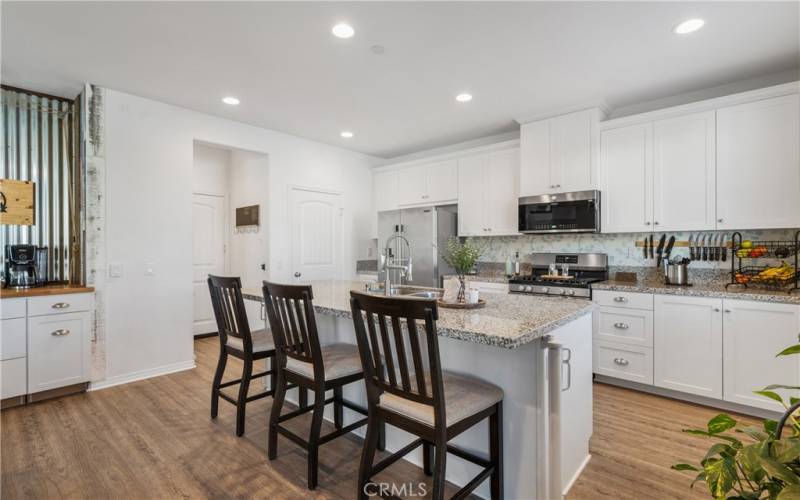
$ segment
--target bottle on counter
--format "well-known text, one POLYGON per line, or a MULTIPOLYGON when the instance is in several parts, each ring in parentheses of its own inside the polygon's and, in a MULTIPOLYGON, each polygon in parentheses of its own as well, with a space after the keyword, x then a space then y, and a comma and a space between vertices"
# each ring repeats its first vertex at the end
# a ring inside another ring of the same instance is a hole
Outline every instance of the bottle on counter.
POLYGON ((514 267, 514 275, 519 277, 520 273, 520 266, 519 253, 518 250, 515 254, 514 267))
POLYGON ((508 278, 509 277, 513 275, 513 271, 512 264, 510 256, 506 258, 505 269, 505 274, 508 278))

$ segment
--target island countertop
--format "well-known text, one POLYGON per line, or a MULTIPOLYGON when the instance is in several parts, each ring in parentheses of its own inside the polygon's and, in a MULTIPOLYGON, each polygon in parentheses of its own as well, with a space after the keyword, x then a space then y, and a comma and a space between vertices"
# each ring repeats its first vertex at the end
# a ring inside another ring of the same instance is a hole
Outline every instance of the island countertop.
MULTIPOLYGON (((486 306, 479 309, 466 310, 439 308, 439 318, 437 328, 439 335, 492 346, 514 349, 540 338, 561 326, 591 312, 594 306, 588 299, 522 295, 497 293, 499 294, 485 294, 486 306)), ((349 301, 351 290, 364 291, 364 282, 340 280, 312 281, 314 307, 317 312, 345 318, 352 318, 349 301)), ((243 288, 242 293, 244 298, 263 302, 262 291, 257 288, 243 288)))

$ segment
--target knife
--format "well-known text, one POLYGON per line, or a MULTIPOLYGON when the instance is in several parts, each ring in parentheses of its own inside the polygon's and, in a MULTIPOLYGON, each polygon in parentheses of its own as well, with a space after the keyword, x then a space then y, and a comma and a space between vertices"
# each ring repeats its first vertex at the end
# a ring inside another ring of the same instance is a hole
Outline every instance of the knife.
POLYGON ((693 237, 695 236, 691 235, 690 235, 688 239, 688 245, 689 249, 690 259, 693 260, 695 259, 694 254, 693 237))
POLYGON ((714 261, 715 257, 715 247, 716 235, 710 233, 709 238, 709 245, 708 260, 710 261, 714 261))
POLYGON ((659 240, 659 242, 656 250, 657 258, 657 263, 656 267, 660 268, 661 267, 662 257, 666 236, 665 234, 662 234, 659 240))
POLYGON ((673 234, 669 239, 666 248, 664 252, 666 261, 667 260, 669 260, 675 241, 675 237, 673 234))
POLYGON ((727 250, 728 250, 727 246, 726 235, 723 235, 722 240, 723 240, 722 247, 722 252, 721 259, 724 263, 727 259, 727 250))
POLYGON ((649 246, 650 258, 654 258, 654 243, 653 239, 654 237, 652 233, 651 233, 649 237, 649 246))
POLYGON ((715 241, 714 258, 715 261, 720 261, 721 257, 721 245, 722 235, 717 233, 715 241))
POLYGON ((698 256, 698 260, 707 260, 707 253, 706 240, 707 236, 708 235, 704 234, 701 241, 700 248, 698 249, 699 253, 698 256))
POLYGON ((643 245, 644 259, 647 259, 649 254, 648 253, 648 242, 647 235, 645 235, 643 245))

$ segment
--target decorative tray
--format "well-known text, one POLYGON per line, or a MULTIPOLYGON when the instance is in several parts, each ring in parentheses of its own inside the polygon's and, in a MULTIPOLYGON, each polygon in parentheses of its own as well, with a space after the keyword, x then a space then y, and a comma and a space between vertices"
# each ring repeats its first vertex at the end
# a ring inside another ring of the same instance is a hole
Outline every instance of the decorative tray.
POLYGON ((540 277, 541 279, 550 280, 571 280, 575 278, 575 276, 571 275, 566 276, 560 275, 541 275, 540 277))
POLYGON ((441 299, 438 299, 437 302, 440 307, 458 309, 475 309, 484 307, 486 305, 486 301, 480 298, 477 303, 472 303, 446 302, 441 299))

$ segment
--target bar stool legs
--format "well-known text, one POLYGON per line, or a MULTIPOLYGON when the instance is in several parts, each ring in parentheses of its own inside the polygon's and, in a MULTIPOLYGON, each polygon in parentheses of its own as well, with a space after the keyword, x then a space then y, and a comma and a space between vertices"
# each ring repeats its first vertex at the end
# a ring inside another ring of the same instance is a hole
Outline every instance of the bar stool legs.
POLYGON ((221 350, 212 385, 212 389, 211 408, 210 415, 212 419, 218 418, 219 392, 227 362, 228 354, 223 348, 221 350))
POLYGON ((503 489, 503 462, 502 458, 503 450, 503 434, 502 425, 503 419, 502 404, 497 404, 495 413, 492 414, 489 419, 489 438, 490 460, 494 465, 494 469, 491 475, 490 482, 491 499, 502 499, 504 494, 503 489))

